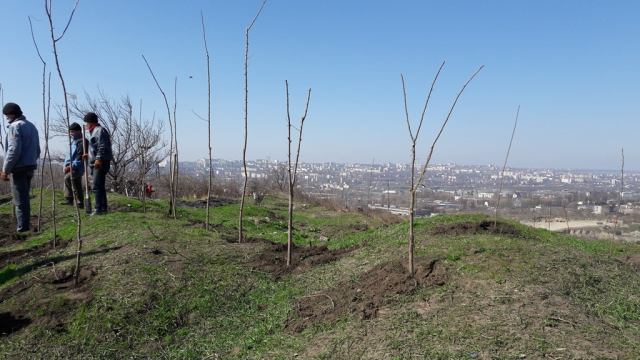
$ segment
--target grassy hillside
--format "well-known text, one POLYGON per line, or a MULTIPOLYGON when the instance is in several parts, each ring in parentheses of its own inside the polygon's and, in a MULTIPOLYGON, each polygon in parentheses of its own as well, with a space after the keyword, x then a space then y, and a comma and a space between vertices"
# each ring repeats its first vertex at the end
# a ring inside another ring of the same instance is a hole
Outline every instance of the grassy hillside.
POLYGON ((56 247, 52 244, 52 222, 47 200, 42 233, 21 237, 12 236, 11 204, 0 205, 0 298, 0 358, 13 359, 150 359, 543 359, 637 359, 640 351, 640 247, 635 244, 586 241, 500 219, 494 227, 493 219, 482 215, 446 215, 416 221, 416 275, 411 277, 407 274, 408 223, 395 223, 298 204, 295 211, 295 244, 292 266, 286 267, 286 199, 267 196, 260 207, 250 205, 244 210, 248 240, 237 244, 238 204, 221 202, 211 210, 211 230, 204 230, 205 210, 196 202, 185 202, 178 209, 178 220, 167 216, 167 203, 152 201, 144 214, 138 201, 109 193, 110 214, 98 217, 83 216, 83 250, 81 284, 73 285, 72 275, 77 247, 75 209, 59 207, 56 247))

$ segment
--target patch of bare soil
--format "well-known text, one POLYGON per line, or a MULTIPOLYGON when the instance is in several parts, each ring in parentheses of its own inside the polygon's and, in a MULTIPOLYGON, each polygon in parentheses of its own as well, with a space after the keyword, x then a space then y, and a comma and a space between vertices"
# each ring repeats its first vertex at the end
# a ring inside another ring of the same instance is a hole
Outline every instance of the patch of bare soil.
MULTIPOLYGON (((11 264, 18 264, 23 263, 27 260, 32 259, 36 259, 43 256, 53 250, 66 248, 73 240, 67 239, 59 239, 54 246, 53 242, 51 241, 38 246, 25 249, 21 249, 12 251, 0 252, 0 269, 1 269, 11 264)), ((26 241, 27 238, 17 239, 18 240, 10 239, 14 243, 26 241)), ((0 246, 4 246, 5 242, 0 242, 0 246)), ((2 239, 1 241, 6 239, 2 239)))
MULTIPOLYGON (((7 246, 24 241, 27 235, 21 234, 20 235, 16 233, 17 224, 11 215, 7 214, 2 214, 4 215, 0 215, 0 246, 7 246)), ((31 230, 35 231, 36 229, 35 225, 37 224, 38 218, 37 216, 31 216, 31 223, 32 227, 31 230)))
POLYGON ((56 273, 55 270, 43 277, 39 278, 33 277, 8 287, 0 291, 0 304, 11 297, 16 303, 27 304, 33 304, 30 309, 18 310, 0 313, 0 336, 7 336, 33 324, 58 332, 65 331, 67 321, 83 303, 89 302, 93 299, 91 282, 96 274, 94 269, 81 269, 77 285, 74 281, 74 274, 70 272, 56 273), (28 318, 27 312, 32 313, 40 313, 41 315, 34 319, 28 318), (37 287, 39 291, 32 291, 37 287))
MULTIPOLYGON (((206 209, 207 201, 205 198, 204 200, 190 201, 179 200, 176 204, 178 207, 182 207, 202 209, 206 209)), ((213 197, 209 198, 209 207, 211 208, 217 207, 240 203, 236 200, 217 197, 213 197)))
POLYGON ((277 280, 288 274, 294 274, 304 272, 315 266, 325 264, 336 261, 347 254, 352 252, 360 247, 346 248, 331 250, 324 246, 297 247, 293 243, 291 251, 291 264, 287 267, 287 244, 273 243, 264 239, 250 238, 245 241, 251 243, 265 243, 266 245, 262 250, 249 261, 246 265, 269 274, 276 280, 277 280))
POLYGON ((619 259, 620 262, 629 266, 635 270, 635 271, 640 272, 640 254, 633 254, 635 255, 631 255, 624 258, 619 259))
POLYGON ((0 246, 4 246, 8 245, 8 240, 15 237, 15 233, 16 225, 11 216, 6 214, 4 215, 0 215, 0 246))
POLYGON ((504 235, 515 237, 521 237, 522 233, 513 225, 499 221, 495 225, 493 220, 484 220, 479 222, 461 222, 457 223, 440 225, 433 229, 430 233, 437 235, 466 235, 481 234, 504 235))
POLYGON ((410 276, 407 266, 398 260, 381 264, 366 272, 356 281, 350 281, 344 282, 323 294, 319 294, 303 297, 294 302, 292 315, 286 325, 286 330, 293 333, 298 333, 316 324, 334 321, 347 314, 357 314, 363 320, 375 318, 381 308, 396 303, 398 295, 408 295, 414 292, 420 286, 444 285, 446 273, 444 267, 439 264, 437 260, 421 257, 414 260, 414 277, 410 276))

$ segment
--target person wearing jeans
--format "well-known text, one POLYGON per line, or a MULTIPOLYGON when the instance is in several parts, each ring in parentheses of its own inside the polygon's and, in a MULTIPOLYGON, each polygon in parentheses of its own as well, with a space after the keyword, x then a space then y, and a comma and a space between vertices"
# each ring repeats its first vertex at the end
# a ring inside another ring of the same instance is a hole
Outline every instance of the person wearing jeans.
POLYGON ((95 208, 91 215, 99 215, 106 214, 108 210, 107 204, 106 185, 106 177, 109 171, 112 158, 111 140, 108 131, 98 123, 98 115, 92 112, 88 112, 84 117, 84 121, 89 130, 90 135, 89 140, 89 154, 83 155, 83 159, 87 157, 93 179, 92 184, 92 190, 95 196, 95 208))
POLYGON ((71 138, 71 152, 66 154, 65 161, 63 166, 64 178, 64 194, 66 201, 59 203, 62 205, 75 205, 80 208, 84 208, 83 200, 84 196, 82 185, 82 178, 84 174, 84 163, 82 159, 83 153, 83 145, 84 139, 81 126, 77 123, 73 122, 69 128, 69 134, 71 138))
POLYGON ((26 232, 30 230, 30 200, 29 196, 31 181, 34 171, 37 167, 37 161, 40 156, 39 138, 37 128, 23 116, 20 106, 11 102, 4 105, 3 112, 9 123, 7 128, 4 146, 4 161, 0 177, 5 181, 11 181, 12 194, 15 207, 15 214, 17 221, 17 233, 26 232))

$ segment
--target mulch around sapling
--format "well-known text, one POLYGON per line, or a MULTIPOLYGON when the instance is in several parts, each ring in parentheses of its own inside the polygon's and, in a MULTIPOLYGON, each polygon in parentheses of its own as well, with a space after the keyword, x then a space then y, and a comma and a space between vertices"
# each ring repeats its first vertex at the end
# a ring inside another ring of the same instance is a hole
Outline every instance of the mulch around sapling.
POLYGON ((423 257, 419 257, 414 260, 414 277, 409 276, 408 265, 397 260, 380 264, 364 274, 356 281, 346 281, 329 290, 324 293, 301 297, 293 303, 293 310, 285 328, 289 333, 298 333, 317 324, 337 321, 340 317, 350 314, 356 314, 361 320, 365 320, 377 317, 379 310, 397 303, 399 296, 410 295, 420 287, 429 286, 441 286, 445 284, 446 273, 444 267, 436 260, 423 257))
POLYGON ((251 243, 260 243, 265 244, 264 248, 249 261, 245 265, 266 273, 270 275, 274 280, 278 280, 284 276, 290 274, 295 274, 307 271, 312 267, 333 262, 338 260, 344 256, 360 248, 359 246, 354 247, 331 250, 324 246, 319 246, 299 247, 292 243, 291 256, 291 264, 287 267, 287 244, 273 243, 265 239, 255 238, 249 238, 244 242, 251 243))

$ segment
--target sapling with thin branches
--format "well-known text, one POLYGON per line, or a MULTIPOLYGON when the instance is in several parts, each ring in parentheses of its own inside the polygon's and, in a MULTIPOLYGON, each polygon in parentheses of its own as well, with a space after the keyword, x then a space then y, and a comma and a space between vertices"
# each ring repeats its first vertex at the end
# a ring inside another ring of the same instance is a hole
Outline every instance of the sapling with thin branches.
MULTIPOLYGON (((169 168, 171 172, 173 168, 173 157, 174 133, 173 124, 171 118, 171 113, 169 105, 166 94, 162 89, 155 76, 146 58, 142 55, 143 58, 156 84, 164 99, 168 117, 168 121, 170 129, 170 136, 169 159, 169 168)), ((173 184, 173 176, 170 176, 170 185, 169 183, 170 191, 170 207, 169 211, 175 218, 175 207, 172 205, 176 202, 173 184)))
POLYGON ((245 101, 244 131, 244 142, 242 156, 244 175, 243 187, 239 213, 238 230, 239 230, 238 237, 238 242, 242 242, 243 238, 243 223, 242 225, 244 210, 244 206, 247 188, 248 176, 246 160, 246 154, 248 138, 248 62, 249 40, 249 32, 259 16, 267 0, 264 0, 256 15, 250 24, 246 29, 245 65, 244 67, 245 73, 245 101))
POLYGON ((412 133, 409 117, 404 78, 401 74, 406 120, 412 144, 411 155, 411 169, 409 209, 409 272, 412 277, 414 274, 414 209, 417 189, 422 185, 426 171, 432 157, 435 146, 441 135, 462 93, 466 87, 477 74, 484 66, 483 64, 467 81, 457 95, 438 133, 431 146, 430 151, 421 171, 419 177, 416 182, 415 176, 416 144, 433 89, 440 73, 445 63, 443 61, 435 76, 428 94, 416 132, 412 133))
POLYGON ((624 190, 624 163, 625 159, 624 158, 624 150, 622 147, 621 154, 621 169, 620 192, 618 198, 618 205, 616 213, 616 217, 614 223, 612 242, 615 242, 615 238, 619 219, 619 215, 621 208, 622 197, 624 190))
MULTIPOLYGON (((43 125, 45 144, 44 144, 42 164, 43 168, 49 158, 49 165, 51 165, 48 148, 48 144, 50 137, 49 131, 50 129, 49 125, 50 95, 50 85, 51 73, 49 73, 49 87, 47 87, 46 78, 46 70, 47 64, 40 52, 34 34, 31 18, 29 15, 29 21, 32 40, 38 56, 43 65, 42 80, 42 87, 43 125), (49 96, 47 100, 47 89, 49 96)), ((43 207, 44 175, 44 168, 40 173, 40 190, 39 194, 40 202, 38 211, 37 230, 39 233, 41 230, 41 223, 43 207)), ((53 246, 55 249, 56 243, 56 218, 55 195, 55 191, 52 191, 53 196, 52 213, 54 234, 53 232, 53 246)), ((52 177, 52 189, 54 189, 53 176, 52 177)))
POLYGON ((174 84, 174 112, 173 116, 174 126, 173 124, 174 132, 174 137, 173 135, 175 149, 173 166, 172 171, 172 180, 171 182, 174 201, 172 203, 172 211, 174 219, 178 218, 176 212, 177 200, 178 181, 179 163, 178 161, 179 157, 178 151, 177 130, 177 77, 175 77, 174 84))
POLYGON ((208 170, 208 185, 207 189, 206 212, 205 228, 209 231, 210 211, 210 202, 212 187, 212 180, 213 176, 212 167, 212 158, 211 135, 211 87, 210 64, 210 59, 207 44, 205 26, 203 12, 201 11, 202 28, 204 45, 206 56, 207 68, 208 102, 207 100, 208 109, 207 113, 208 147, 208 159, 209 163, 208 170))
MULTIPOLYGON (((57 44, 64 36, 71 22, 79 1, 77 0, 70 15, 68 22, 61 35, 56 38, 54 30, 52 11, 52 0, 45 0, 45 9, 49 23, 50 32, 54 57, 58 74, 61 82, 63 93, 65 113, 65 117, 68 129, 70 125, 68 95, 61 69, 57 49, 57 44)), ((78 243, 76 259, 76 265, 74 277, 74 282, 76 285, 79 281, 80 265, 82 246, 81 229, 82 231, 82 220, 79 208, 76 201, 76 206, 77 230, 76 234, 78 243)), ((69 159, 71 160, 72 158, 71 138, 68 138, 69 159)), ((72 182, 72 191, 75 193, 73 182, 72 182)))
POLYGON ((498 200, 496 204, 495 214, 494 221, 494 228, 498 227, 497 226, 497 219, 499 211, 499 206, 502 192, 504 173, 508 159, 513 140, 517 125, 519 114, 520 106, 518 106, 516 117, 514 125, 509 144, 505 159, 500 176, 500 185, 498 195, 498 200))
POLYGON ((308 95, 304 114, 302 115, 299 128, 298 141, 295 162, 292 170, 291 153, 291 122, 289 108, 289 93, 287 80, 285 80, 286 90, 286 95, 288 138, 288 177, 289 193, 288 216, 288 230, 287 253, 287 266, 291 266, 291 253, 293 241, 293 213, 294 191, 295 185, 297 178, 297 171, 301 146, 301 142, 304 122, 307 115, 311 91, 311 87, 308 91, 308 95))
MULTIPOLYGON (((146 186, 147 188, 146 179, 146 171, 145 171, 147 163, 146 164, 145 153, 144 150, 140 155, 140 160, 141 164, 140 171, 140 181, 139 179, 140 192, 142 199, 142 212, 146 214, 146 199, 147 191, 146 186)), ((138 131, 139 136, 137 142, 139 143, 145 140, 141 136, 143 127, 142 118, 142 100, 141 98, 139 109, 139 123, 138 127, 140 131, 138 131)))

